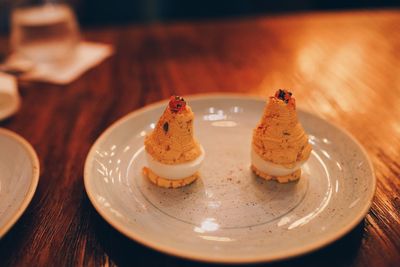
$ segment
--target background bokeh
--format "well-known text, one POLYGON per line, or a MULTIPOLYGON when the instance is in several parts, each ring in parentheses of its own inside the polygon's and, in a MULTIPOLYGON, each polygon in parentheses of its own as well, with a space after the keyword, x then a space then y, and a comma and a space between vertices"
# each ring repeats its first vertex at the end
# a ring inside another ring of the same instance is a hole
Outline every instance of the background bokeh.
MULTIPOLYGON (((82 25, 102 25, 136 23, 149 23, 157 21, 196 20, 215 18, 220 18, 250 16, 266 14, 276 14, 294 12, 299 12, 321 10, 339 10, 356 9, 389 8, 400 6, 400 0, 292 0, 203 0, 199 1, 177 0, 71 0, 63 2, 67 2, 73 6, 78 15, 79 20, 82 25)), ((25 0, 0 0, 0 31, 4 32, 8 30, 8 18, 12 7, 25 0)), ((43 0, 41 1, 56 2, 58 0, 43 0)), ((40 1, 38 0, 28 0, 29 1, 40 1)))

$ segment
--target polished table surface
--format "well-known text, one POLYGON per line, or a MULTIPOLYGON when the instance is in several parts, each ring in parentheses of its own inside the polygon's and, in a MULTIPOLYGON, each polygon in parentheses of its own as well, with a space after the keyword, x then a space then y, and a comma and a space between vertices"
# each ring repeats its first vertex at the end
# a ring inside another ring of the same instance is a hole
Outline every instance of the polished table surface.
MULTIPOLYGON (((85 158, 91 145, 109 125, 120 117, 149 103, 177 94, 183 95, 210 92, 238 92, 258 95, 265 98, 278 88, 292 88, 299 106, 341 126, 354 135, 365 147, 373 162, 377 178, 377 191, 371 209, 363 222, 343 238, 331 245, 307 255, 273 264, 279 266, 396 266, 400 260, 400 10, 377 10, 371 11, 332 13, 314 13, 229 20, 109 27, 83 30, 84 39, 114 44, 116 54, 66 87, 41 83, 19 82, 23 104, 18 114, 0 124, 24 136, 36 148, 41 164, 41 176, 35 196, 23 216, 0 243, 0 266, 36 265, 43 266, 97 265, 196 266, 202 264, 165 255, 142 246, 118 233, 98 215, 87 198, 83 184, 83 169, 85 158)), ((7 48, 6 35, 2 37, 0 47, 4 53, 7 48)))

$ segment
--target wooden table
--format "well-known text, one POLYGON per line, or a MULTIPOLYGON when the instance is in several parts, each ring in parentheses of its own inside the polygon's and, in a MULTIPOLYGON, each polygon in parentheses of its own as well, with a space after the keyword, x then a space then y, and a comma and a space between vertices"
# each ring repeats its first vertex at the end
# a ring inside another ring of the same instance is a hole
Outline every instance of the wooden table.
MULTIPOLYGON (((400 261, 400 24, 400 10, 333 13, 318 13, 208 22, 182 23, 163 25, 114 27, 84 30, 85 39, 115 44, 115 55, 68 86, 58 86, 40 83, 19 82, 23 103, 19 113, 11 119, 1 122, 0 126, 14 130, 30 141, 38 153, 41 164, 40 182, 32 202, 24 215, 0 243, 0 266, 38 265, 42 266, 99 265, 143 265, 190 266, 201 264, 172 257, 156 252, 127 239, 111 227, 95 212, 84 191, 82 174, 85 158, 92 143, 112 122, 131 111, 174 94, 186 94, 223 91, 257 94, 265 98, 278 88, 292 88, 297 98, 298 105, 342 126, 353 134, 366 148, 372 158, 378 180, 376 195, 371 209, 365 220, 349 234, 332 245, 311 254, 275 264, 281 266, 396 266, 400 261)), ((0 40, 0 48, 6 49, 6 37, 0 40)))

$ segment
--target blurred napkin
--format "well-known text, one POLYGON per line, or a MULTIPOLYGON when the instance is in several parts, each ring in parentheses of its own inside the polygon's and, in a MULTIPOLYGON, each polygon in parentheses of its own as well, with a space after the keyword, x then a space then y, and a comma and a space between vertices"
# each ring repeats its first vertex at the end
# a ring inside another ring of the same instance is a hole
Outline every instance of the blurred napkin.
POLYGON ((19 109, 20 103, 20 99, 19 94, 17 88, 17 83, 15 77, 11 75, 0 72, 0 121, 12 115, 19 109))
POLYGON ((82 42, 78 45, 75 55, 67 63, 60 65, 55 65, 39 64, 35 65, 29 64, 30 62, 16 55, 11 55, 6 64, 10 66, 24 66, 26 71, 18 77, 22 80, 31 80, 48 82, 61 85, 70 83, 83 74, 84 72, 98 64, 108 57, 113 54, 113 48, 111 45, 98 43, 86 42, 82 42))

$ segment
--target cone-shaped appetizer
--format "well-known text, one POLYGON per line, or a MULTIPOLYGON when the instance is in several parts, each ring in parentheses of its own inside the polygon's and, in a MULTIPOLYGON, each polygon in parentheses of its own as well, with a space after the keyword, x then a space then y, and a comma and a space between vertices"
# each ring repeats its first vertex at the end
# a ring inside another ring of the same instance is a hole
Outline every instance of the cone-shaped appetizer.
POLYGON ((144 175, 148 177, 150 181, 159 186, 169 188, 175 188, 187 185, 196 180, 199 175, 198 171, 204 158, 204 150, 194 137, 193 126, 194 114, 183 98, 178 96, 172 96, 168 106, 160 118, 152 133, 147 136, 145 140, 145 148, 148 167, 143 168, 144 175))
POLYGON ((296 110, 296 104, 291 92, 279 89, 270 99, 264 110, 264 113, 259 123, 253 132, 251 155, 252 170, 259 176, 267 180, 276 180, 281 183, 298 180, 301 176, 301 165, 309 158, 312 148, 308 141, 308 137, 298 120, 296 110))

